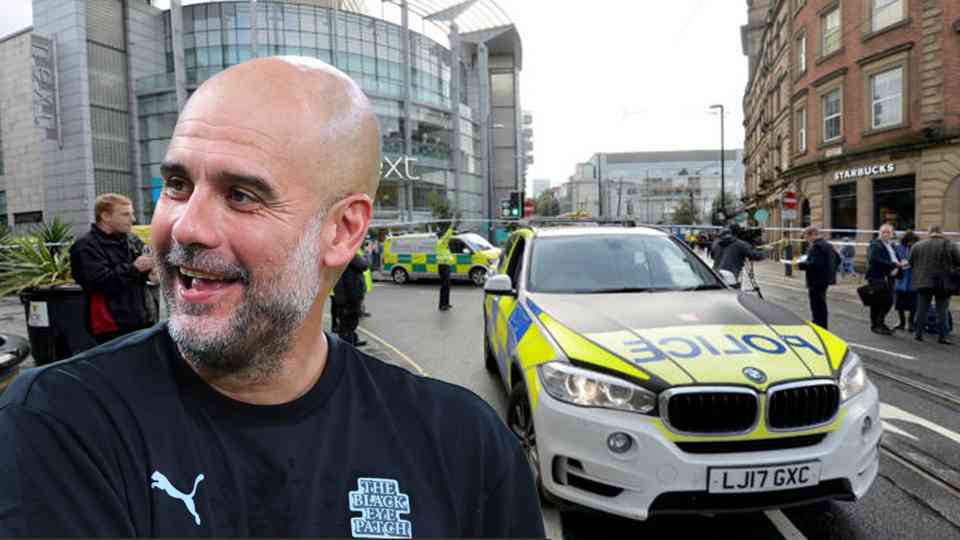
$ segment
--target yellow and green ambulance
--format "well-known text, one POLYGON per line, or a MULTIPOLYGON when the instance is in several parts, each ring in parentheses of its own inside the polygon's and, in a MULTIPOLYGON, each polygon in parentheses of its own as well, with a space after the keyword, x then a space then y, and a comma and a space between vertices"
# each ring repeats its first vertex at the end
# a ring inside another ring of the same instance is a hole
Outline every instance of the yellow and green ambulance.
MULTIPOLYGON (((436 233, 413 233, 386 237, 383 254, 384 271, 390 274, 395 283, 402 284, 410 280, 425 277, 435 277, 438 273, 437 250, 438 237, 436 233)), ((456 261, 451 270, 451 279, 468 279, 478 286, 482 286, 488 275, 492 274, 499 262, 501 250, 495 247, 479 234, 467 232, 455 235, 449 240, 449 248, 456 261)))

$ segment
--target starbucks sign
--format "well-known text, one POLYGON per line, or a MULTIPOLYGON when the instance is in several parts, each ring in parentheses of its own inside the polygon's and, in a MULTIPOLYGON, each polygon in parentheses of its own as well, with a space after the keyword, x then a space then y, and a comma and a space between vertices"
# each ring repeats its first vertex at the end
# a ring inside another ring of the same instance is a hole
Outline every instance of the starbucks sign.
POLYGON ((888 163, 886 164, 878 164, 848 169, 835 172, 834 177, 834 181, 839 181, 868 176, 874 176, 883 174, 887 174, 895 172, 895 163, 888 163))

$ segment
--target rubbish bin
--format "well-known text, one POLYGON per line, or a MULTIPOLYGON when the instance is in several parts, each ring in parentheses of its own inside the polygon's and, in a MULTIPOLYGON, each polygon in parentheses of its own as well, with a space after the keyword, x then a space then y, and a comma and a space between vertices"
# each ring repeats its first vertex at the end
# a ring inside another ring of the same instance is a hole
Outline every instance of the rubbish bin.
POLYGON ((23 292, 20 297, 25 309, 30 345, 36 364, 40 366, 70 357, 96 346, 96 342, 87 330, 86 307, 86 299, 82 289, 78 284, 61 285, 40 287, 23 292))
POLYGON ((0 393, 2 393, 11 382, 16 378, 20 371, 20 365, 30 353, 30 348, 26 339, 20 336, 9 334, 0 334, 0 393))

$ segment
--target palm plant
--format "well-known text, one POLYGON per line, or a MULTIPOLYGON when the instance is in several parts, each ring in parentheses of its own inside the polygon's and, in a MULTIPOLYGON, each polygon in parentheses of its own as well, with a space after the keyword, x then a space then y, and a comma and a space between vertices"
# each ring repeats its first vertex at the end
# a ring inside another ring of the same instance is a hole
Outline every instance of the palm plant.
POLYGON ((8 238, 4 243, 3 255, 0 259, 0 297, 39 287, 72 283, 69 249, 62 249, 74 239, 69 227, 56 217, 52 222, 36 227, 30 235, 8 238))

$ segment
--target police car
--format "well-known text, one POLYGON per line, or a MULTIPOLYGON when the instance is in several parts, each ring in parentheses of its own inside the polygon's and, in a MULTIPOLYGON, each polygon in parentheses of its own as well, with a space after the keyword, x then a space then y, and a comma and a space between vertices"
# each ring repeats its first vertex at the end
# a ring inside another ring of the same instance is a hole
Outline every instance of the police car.
POLYGON ((584 507, 640 520, 659 514, 740 512, 805 504, 828 499, 856 500, 865 494, 878 474, 878 447, 882 432, 878 412, 878 394, 856 353, 842 339, 753 294, 734 289, 732 275, 717 275, 685 245, 655 228, 600 225, 527 227, 510 235, 498 273, 486 280, 484 300, 485 364, 500 378, 509 394, 507 422, 525 449, 542 495, 560 504, 584 507))

